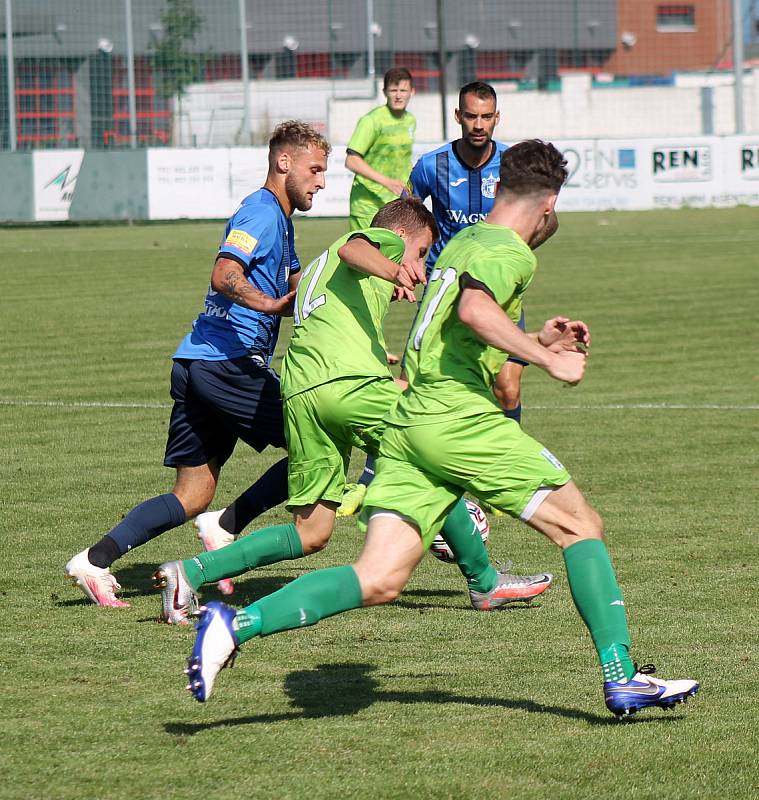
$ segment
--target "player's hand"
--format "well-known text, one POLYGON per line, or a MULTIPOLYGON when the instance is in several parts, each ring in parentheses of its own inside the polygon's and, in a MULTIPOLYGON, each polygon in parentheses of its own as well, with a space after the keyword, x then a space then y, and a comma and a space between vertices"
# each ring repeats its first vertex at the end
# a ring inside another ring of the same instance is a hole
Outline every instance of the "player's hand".
POLYGON ((546 371, 554 378, 570 385, 575 385, 581 381, 584 375, 587 363, 587 357, 585 353, 563 350, 555 354, 546 367, 546 371))
POLYGON ((392 192, 399 197, 403 196, 408 193, 407 186, 403 181, 390 178, 387 178, 384 184, 385 188, 392 192))
POLYGON ((416 296, 413 290, 399 286, 394 287, 392 301, 398 301, 405 300, 411 303, 416 303, 416 296))
POLYGON ((400 357, 396 354, 386 351, 386 358, 388 365, 395 365, 400 363, 400 357))
POLYGON ((265 313, 281 316, 293 316, 293 311, 296 291, 294 290, 284 295, 280 298, 271 298, 265 313))
POLYGON ((546 321, 538 336, 538 340, 542 345, 555 352, 566 350, 577 352, 587 351, 590 346, 590 335, 588 327, 584 322, 577 320, 570 320, 565 317, 555 317, 546 321))
POLYGON ((426 285, 425 264, 420 258, 408 258, 403 260, 398 270, 396 278, 396 284, 410 289, 419 284, 426 285))

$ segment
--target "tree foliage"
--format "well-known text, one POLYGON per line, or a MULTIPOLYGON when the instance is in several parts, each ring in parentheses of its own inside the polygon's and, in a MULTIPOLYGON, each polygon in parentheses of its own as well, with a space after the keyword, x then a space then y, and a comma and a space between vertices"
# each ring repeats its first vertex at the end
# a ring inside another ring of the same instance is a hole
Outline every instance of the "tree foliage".
POLYGON ((156 77, 156 88, 159 94, 164 97, 182 96, 187 86, 202 79, 206 58, 205 54, 190 51, 187 46, 194 42, 205 21, 195 7, 194 0, 167 0, 167 7, 161 18, 162 30, 160 38, 153 44, 151 60, 156 77))

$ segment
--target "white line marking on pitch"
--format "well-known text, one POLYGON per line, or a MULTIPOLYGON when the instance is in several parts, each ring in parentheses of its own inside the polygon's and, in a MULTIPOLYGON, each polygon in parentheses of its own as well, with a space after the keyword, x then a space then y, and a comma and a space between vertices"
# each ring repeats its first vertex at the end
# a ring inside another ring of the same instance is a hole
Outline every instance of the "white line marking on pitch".
MULTIPOLYGON (((599 404, 577 405, 525 405, 524 410, 563 410, 590 411, 625 410, 728 410, 751 411, 759 410, 759 405, 708 404, 640 403, 638 404, 599 404)), ((45 401, 0 399, 0 406, 33 407, 47 407, 109 409, 170 409, 172 404, 162 403, 89 402, 81 401, 45 401)))

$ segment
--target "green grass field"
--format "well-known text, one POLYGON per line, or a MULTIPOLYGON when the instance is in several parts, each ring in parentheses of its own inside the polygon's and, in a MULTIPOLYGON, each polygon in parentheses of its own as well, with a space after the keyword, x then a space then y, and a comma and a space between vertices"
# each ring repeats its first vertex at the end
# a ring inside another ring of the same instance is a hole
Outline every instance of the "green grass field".
MULTIPOLYGON (((491 518, 493 556, 513 559, 516 571, 552 570, 556 584, 540 604, 488 614, 472 611, 456 569, 426 557, 399 603, 360 611, 245 646, 234 669, 221 674, 212 701, 201 707, 186 695, 182 670, 194 632, 156 624, 158 597, 150 588, 150 574, 160 562, 198 551, 189 523, 128 555, 114 566, 130 610, 97 609, 63 578, 63 565, 72 554, 95 541, 139 501, 169 489, 173 475, 161 466, 168 416, 170 355, 201 306, 222 224, 0 230, 3 334, 0 427, 2 490, 0 798, 14 799, 258 798, 756 798, 759 794, 757 603, 757 335, 759 226, 755 209, 563 216, 561 232, 540 254, 541 266, 526 299, 530 327, 559 312, 588 321, 594 341, 587 379, 578 388, 563 388, 533 367, 524 380, 525 428, 562 458, 604 518, 631 622, 635 658, 656 663, 662 677, 696 677, 703 685, 696 700, 674 712, 645 712, 626 724, 617 723, 604 708, 599 671, 588 634, 573 608, 560 553, 537 534, 509 520, 491 518)), ((362 543, 353 520, 340 521, 329 549, 309 559, 264 568, 239 581, 234 603, 245 604, 312 568, 347 563, 362 543)), ((280 454, 256 455, 241 446, 225 469, 215 507, 225 504, 280 454)), ((308 220, 297 223, 299 253, 304 264, 345 229, 345 222, 308 220)), ((401 349, 412 307, 392 308, 387 342, 401 349)), ((285 521, 284 511, 273 511, 262 522, 285 521)))

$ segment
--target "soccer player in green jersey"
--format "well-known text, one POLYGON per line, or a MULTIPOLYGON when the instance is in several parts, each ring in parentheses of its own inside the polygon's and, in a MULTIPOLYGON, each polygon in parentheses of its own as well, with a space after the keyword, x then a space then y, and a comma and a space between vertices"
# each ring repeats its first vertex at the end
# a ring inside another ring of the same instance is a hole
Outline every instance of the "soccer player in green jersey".
POLYGON ((491 391, 492 382, 510 352, 545 370, 553 378, 574 385, 582 379, 586 365, 587 327, 581 322, 550 320, 534 338, 516 326, 523 296, 533 277, 537 262, 529 245, 543 235, 567 172, 565 159, 554 146, 534 139, 514 146, 502 156, 496 202, 487 218, 456 235, 438 259, 406 349, 409 385, 389 416, 381 443, 377 475, 368 492, 361 520, 368 528, 365 545, 355 564, 307 574, 237 614, 222 603, 212 603, 202 612, 195 645, 188 667, 193 695, 204 700, 214 679, 244 639, 273 632, 269 620, 290 620, 290 627, 313 624, 328 614, 389 602, 397 598, 451 508, 466 490, 527 523, 562 548, 573 600, 592 637, 601 665, 606 706, 619 717, 647 707, 671 707, 697 693, 697 681, 652 679, 652 667, 638 669, 632 662, 624 603, 604 541, 602 521, 555 456, 503 414, 491 391))
POLYGON ((370 227, 374 214, 387 203, 404 193, 411 169, 412 148, 417 120, 406 109, 414 93, 413 80, 409 70, 398 67, 389 70, 384 76, 383 91, 387 101, 385 105, 377 107, 360 118, 347 146, 345 165, 354 175, 350 197, 350 230, 357 230, 370 227))
MULTIPOLYGON (((162 618, 168 622, 183 622, 195 604, 194 592, 204 583, 230 578, 256 567, 317 552, 325 547, 334 529, 336 507, 341 498, 352 445, 376 454, 387 414, 402 390, 391 375, 383 355, 382 324, 392 296, 391 280, 408 299, 415 300, 411 287, 424 276, 424 259, 438 231, 431 214, 418 199, 397 199, 375 215, 372 228, 341 237, 305 269, 296 297, 293 334, 282 367, 285 431, 288 447, 288 509, 293 510, 293 522, 258 530, 223 548, 180 562, 167 562, 155 573, 162 590, 162 618)), ((467 581, 473 606, 487 611, 517 600, 529 600, 547 590, 552 578, 547 574, 525 577, 494 570, 479 535, 473 535, 474 525, 462 499, 454 506, 442 530, 467 581)))

